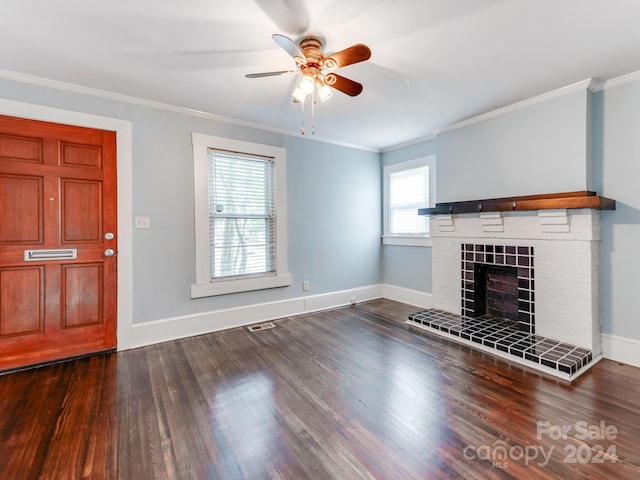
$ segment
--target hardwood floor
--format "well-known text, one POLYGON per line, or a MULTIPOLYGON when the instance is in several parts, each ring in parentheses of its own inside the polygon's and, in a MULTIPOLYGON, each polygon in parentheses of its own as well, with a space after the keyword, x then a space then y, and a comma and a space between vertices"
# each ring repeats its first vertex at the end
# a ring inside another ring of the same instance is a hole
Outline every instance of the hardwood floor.
POLYGON ((0 376, 0 479, 263 479, 346 479, 531 478, 640 478, 640 369, 604 360, 571 385, 451 342, 409 331, 402 323, 417 308, 384 299, 344 308, 274 321, 276 328, 253 333, 242 328, 0 376))

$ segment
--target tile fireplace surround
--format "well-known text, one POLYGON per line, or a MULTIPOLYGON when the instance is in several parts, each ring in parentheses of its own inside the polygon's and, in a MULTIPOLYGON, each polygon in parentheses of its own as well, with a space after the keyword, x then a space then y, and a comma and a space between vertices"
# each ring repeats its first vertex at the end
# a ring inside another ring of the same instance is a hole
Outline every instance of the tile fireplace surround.
POLYGON ((599 279, 600 210, 592 208, 577 208, 431 215, 433 274, 432 308, 410 315, 407 325, 434 333, 569 381, 575 379, 602 358, 600 333, 599 279), (485 315, 474 317, 474 263, 517 267, 518 287, 518 321, 485 315))

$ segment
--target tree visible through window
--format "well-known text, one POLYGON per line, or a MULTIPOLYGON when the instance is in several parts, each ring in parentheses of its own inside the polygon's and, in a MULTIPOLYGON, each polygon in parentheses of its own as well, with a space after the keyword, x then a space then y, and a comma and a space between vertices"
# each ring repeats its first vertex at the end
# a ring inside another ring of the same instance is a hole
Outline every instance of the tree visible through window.
POLYGON ((208 153, 209 163, 209 215, 210 263, 211 279, 215 280, 248 275, 262 275, 275 274, 275 219, 274 196, 274 165, 271 159, 258 158, 210 149, 208 153))

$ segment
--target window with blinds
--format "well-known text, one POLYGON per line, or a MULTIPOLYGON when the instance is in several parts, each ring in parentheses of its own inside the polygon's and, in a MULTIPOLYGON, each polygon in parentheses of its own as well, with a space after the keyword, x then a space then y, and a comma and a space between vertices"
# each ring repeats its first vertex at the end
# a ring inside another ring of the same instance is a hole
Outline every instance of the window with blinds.
POLYGON ((208 149, 208 195, 209 225, 210 269, 211 281, 231 279, 235 277, 273 275, 276 273, 276 222, 274 188, 274 164, 273 159, 208 149))
POLYGON ((429 205, 429 166, 424 166, 391 173, 389 179, 389 233, 393 235, 425 235, 429 233, 429 217, 417 215, 418 209, 429 205))
POLYGON ((430 217, 418 215, 418 209, 433 206, 435 202, 436 172, 436 159, 435 155, 423 157, 384 166, 383 171, 383 244, 388 245, 419 246, 431 246, 429 227, 430 217))
POLYGON ((195 260, 195 280, 191 286, 191 299, 284 287, 291 285, 292 276, 288 273, 286 148, 214 136, 192 132, 193 151, 195 260))

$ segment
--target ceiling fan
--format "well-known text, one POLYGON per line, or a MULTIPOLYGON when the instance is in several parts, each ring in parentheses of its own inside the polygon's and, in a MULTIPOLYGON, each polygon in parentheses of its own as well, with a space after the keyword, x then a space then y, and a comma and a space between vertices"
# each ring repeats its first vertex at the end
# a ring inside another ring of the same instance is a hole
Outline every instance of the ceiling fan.
POLYGON ((273 76, 302 74, 303 78, 293 94, 293 102, 304 102, 308 95, 312 94, 317 89, 319 99, 323 101, 330 97, 332 93, 331 88, 352 96, 357 96, 363 91, 363 85, 333 72, 333 70, 349 65, 368 60, 371 55, 371 50, 365 44, 357 44, 335 53, 325 56, 322 51, 323 47, 322 41, 314 36, 306 36, 301 38, 297 44, 285 35, 275 34, 271 38, 295 60, 298 69, 270 72, 247 74, 246 78, 256 78, 273 76))

